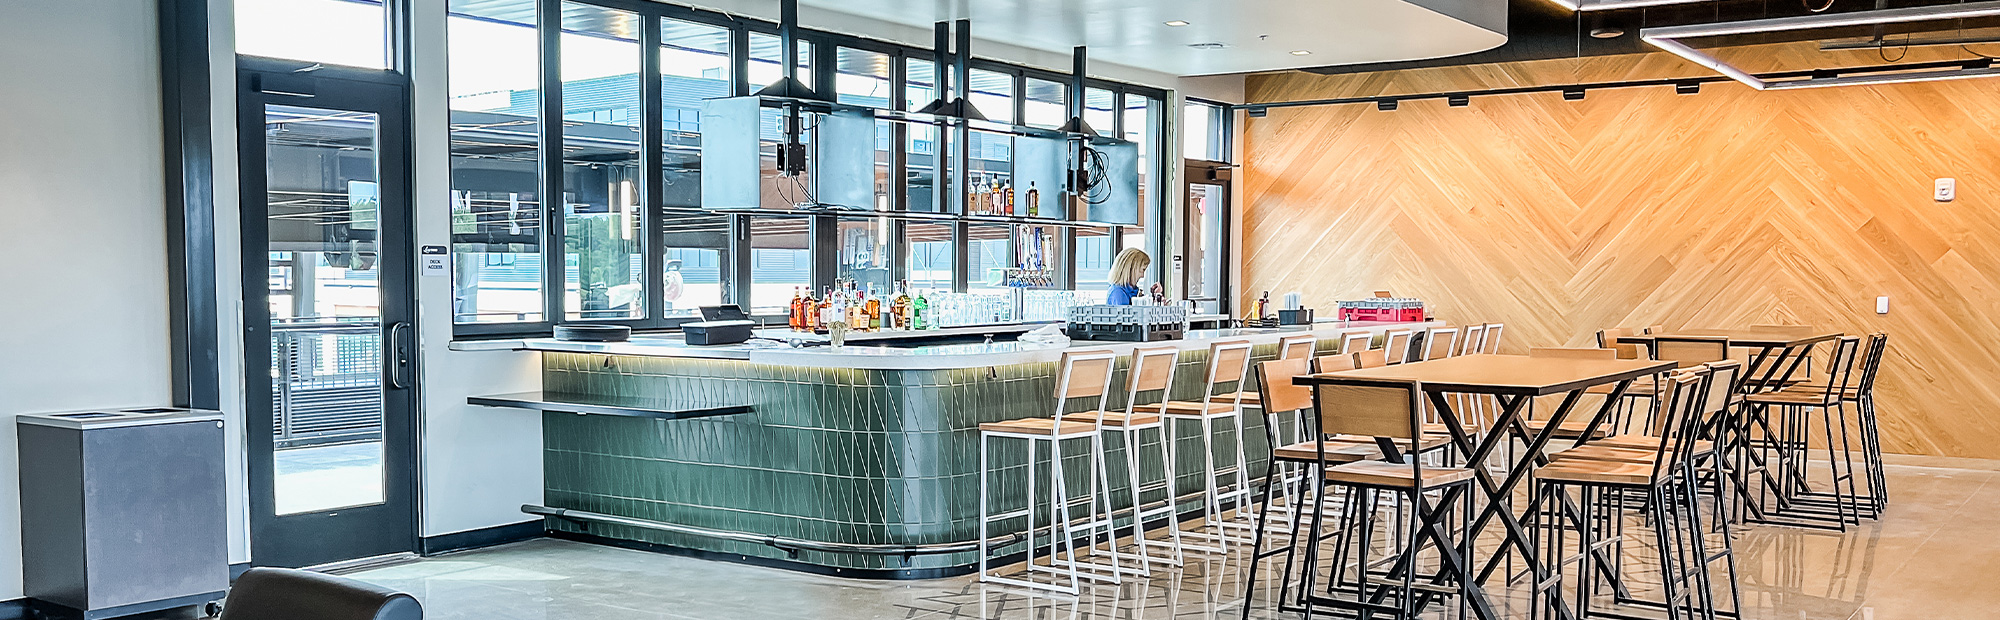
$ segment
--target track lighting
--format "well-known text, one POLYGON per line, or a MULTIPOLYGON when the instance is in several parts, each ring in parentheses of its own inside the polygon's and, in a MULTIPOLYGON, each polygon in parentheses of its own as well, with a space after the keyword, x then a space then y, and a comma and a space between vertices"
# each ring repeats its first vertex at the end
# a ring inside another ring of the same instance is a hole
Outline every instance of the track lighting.
POLYGON ((1675 85, 1675 90, 1677 94, 1686 95, 1698 94, 1700 89, 1700 82, 1684 82, 1675 85))
POLYGON ((1393 111, 1397 109, 1399 101, 1391 99, 1389 100, 1381 100, 1377 101, 1377 108, 1381 111, 1393 111))
POLYGON ((1579 101, 1585 98, 1586 91, 1581 88, 1565 88, 1562 92, 1563 99, 1570 101, 1579 101))
POLYGON ((1469 106, 1469 95, 1448 95, 1447 98, 1448 105, 1451 107, 1465 107, 1469 106))

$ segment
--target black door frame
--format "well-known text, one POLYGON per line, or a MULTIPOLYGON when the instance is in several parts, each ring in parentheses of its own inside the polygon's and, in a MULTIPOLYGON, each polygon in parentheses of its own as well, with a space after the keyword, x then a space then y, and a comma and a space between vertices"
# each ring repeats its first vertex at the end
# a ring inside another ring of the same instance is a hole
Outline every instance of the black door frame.
POLYGON ((1192 280, 1189 274, 1202 267, 1186 259, 1199 240, 1187 232, 1193 230, 1192 185, 1219 185, 1223 190, 1218 252, 1221 263, 1219 277, 1221 281, 1217 299, 1222 313, 1234 316, 1232 285, 1233 269, 1233 235, 1234 221, 1232 169, 1236 167, 1226 163, 1195 159, 1185 159, 1182 177, 1182 207, 1180 211, 1182 238, 1173 253, 1184 258, 1181 286, 1183 299, 1194 299, 1194 292, 1189 285, 1192 280))
POLYGON ((419 550, 417 433, 415 251, 409 83, 404 75, 395 71, 358 69, 252 57, 239 57, 237 74, 238 146, 246 387, 246 422, 252 563, 261 566, 303 566, 415 551, 419 550), (383 454, 386 502, 375 505, 280 516, 275 513, 274 434, 269 286, 264 124, 266 103, 377 113, 379 137, 377 155, 379 190, 377 260, 385 351, 383 454))

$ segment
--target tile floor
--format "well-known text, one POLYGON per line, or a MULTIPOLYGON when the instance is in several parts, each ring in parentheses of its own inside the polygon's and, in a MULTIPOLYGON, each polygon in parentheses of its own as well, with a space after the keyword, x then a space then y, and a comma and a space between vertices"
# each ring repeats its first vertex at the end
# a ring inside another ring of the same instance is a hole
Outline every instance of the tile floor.
MULTIPOLYGON (((433 620, 612 620, 739 619, 1156 618, 1242 617, 1241 558, 1209 558, 1154 578, 1092 588, 1080 597, 1049 596, 975 581, 972 576, 926 581, 859 581, 553 540, 537 540, 364 572, 355 576, 412 593, 423 601, 433 620)), ((1888 467, 1894 503, 1883 519, 1840 533, 1760 526, 1738 533, 1737 546, 1747 618, 1778 620, 1880 620, 2000 617, 2000 535, 2000 472, 1895 465, 1888 467)), ((1261 584, 1252 602, 1254 618, 1285 617, 1267 608, 1268 593, 1261 584)))

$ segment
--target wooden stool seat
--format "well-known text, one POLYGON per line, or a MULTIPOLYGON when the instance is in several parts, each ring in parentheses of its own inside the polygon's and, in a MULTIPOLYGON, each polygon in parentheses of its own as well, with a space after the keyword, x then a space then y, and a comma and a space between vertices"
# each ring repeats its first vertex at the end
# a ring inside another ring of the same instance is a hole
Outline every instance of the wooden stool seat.
POLYGON ((1205 405, 1198 401, 1184 401, 1172 400, 1161 403, 1134 405, 1132 409, 1139 412, 1156 413, 1171 416, 1189 416, 1220 417, 1234 415, 1237 408, 1232 402, 1218 399, 1205 405))
MULTIPOLYGON (((1566 420, 1553 431, 1553 437, 1563 439, 1575 439, 1581 437, 1590 421, 1588 418, 1566 420)), ((1530 419, 1522 421, 1523 426, 1533 434, 1539 434, 1549 427, 1549 420, 1540 420, 1530 419)), ((1609 435, 1608 424, 1602 424, 1592 435, 1593 439, 1603 438, 1609 435)))
POLYGON ((1583 459, 1618 462, 1651 464, 1658 460, 1659 452, 1656 448, 1643 448, 1600 445, 1597 441, 1593 443, 1560 451, 1550 456, 1555 459, 1583 459))
POLYGON ((982 423, 979 427, 982 432, 1009 433, 1013 434, 1058 436, 1089 435, 1095 432, 1094 425, 1087 421, 1077 421, 1065 420, 1060 425, 1052 418, 1025 418, 1000 422, 982 423))
POLYGON ((1814 390, 1782 390, 1775 392, 1764 392, 1749 395, 1744 399, 1748 402, 1767 405, 1784 405, 1830 407, 1838 404, 1838 394, 1830 399, 1828 390, 1823 388, 1814 390))
POLYGON ((1330 481, 1378 487, 1405 488, 1429 488, 1463 482, 1471 480, 1474 474, 1470 469, 1456 468, 1425 467, 1421 469, 1422 479, 1418 481, 1414 464, 1394 464, 1383 461, 1366 460, 1326 468, 1325 478, 1330 481))
MULTIPOLYGON (((1592 441, 1584 447, 1604 446, 1625 449, 1640 449, 1652 451, 1657 451, 1660 439, 1653 436, 1637 434, 1625 434, 1592 441)), ((1697 455, 1711 453, 1714 449, 1714 442, 1707 440, 1696 440, 1693 444, 1692 449, 1697 455)))
POLYGON ((1062 415, 1065 422, 1083 422, 1088 423, 1095 422, 1105 427, 1147 426, 1160 423, 1162 419, 1159 414, 1139 413, 1127 414, 1121 412, 1085 411, 1062 415))
MULTIPOLYGON (((1381 452, 1372 439, 1359 439, 1338 438, 1323 442, 1326 460, 1333 463, 1345 463, 1382 458, 1381 452)), ((1280 460, 1293 462, 1314 463, 1318 461, 1319 452, 1314 442, 1307 441, 1278 447, 1273 450, 1273 457, 1280 460)))
POLYGON ((1562 459, 1535 470, 1536 477, 1543 481, 1632 485, 1647 485, 1651 483, 1655 468, 1654 464, 1611 461, 1578 458, 1574 459, 1562 459))

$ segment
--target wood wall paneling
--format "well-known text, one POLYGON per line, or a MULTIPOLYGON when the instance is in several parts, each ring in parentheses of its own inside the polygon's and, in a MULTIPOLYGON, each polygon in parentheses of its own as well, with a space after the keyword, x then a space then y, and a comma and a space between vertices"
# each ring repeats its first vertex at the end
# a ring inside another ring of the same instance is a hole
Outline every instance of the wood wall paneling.
MULTIPOLYGON (((2000 459, 2000 211, 2000 78, 1883 86, 1760 92, 1732 83, 1706 84, 1699 95, 1679 96, 1669 87, 1592 91, 1584 101, 1565 101, 1556 93, 1474 98, 1470 107, 1450 108, 1442 100, 1407 102, 1391 113, 1366 104, 1275 109, 1245 125, 1243 299, 1296 290, 1321 308, 1383 288, 1426 299, 1444 321, 1505 321, 1509 353, 1535 346, 1585 346, 1597 329, 1610 326, 1739 327, 1760 323, 1804 323, 1856 333, 1887 331, 1892 341, 1878 386, 1886 451, 2000 459), (1941 176, 1958 179, 1956 202, 1932 202, 1932 182, 1941 176), (1892 297, 1891 314, 1873 313, 1878 295, 1892 297)), ((1253 76, 1246 84, 1251 102, 1708 75, 1676 57, 1655 54, 1328 76, 1294 73, 1253 76)), ((1735 51, 1730 58, 1759 70, 1813 66, 1797 48, 1735 51)))

